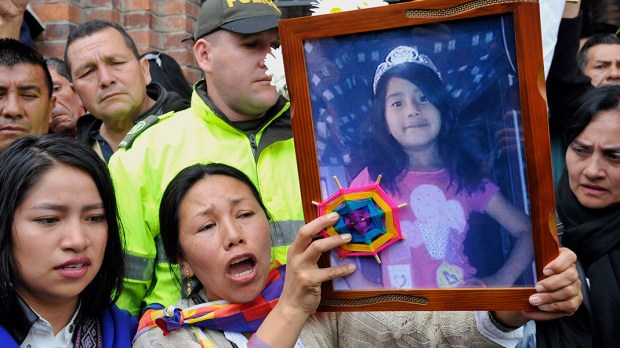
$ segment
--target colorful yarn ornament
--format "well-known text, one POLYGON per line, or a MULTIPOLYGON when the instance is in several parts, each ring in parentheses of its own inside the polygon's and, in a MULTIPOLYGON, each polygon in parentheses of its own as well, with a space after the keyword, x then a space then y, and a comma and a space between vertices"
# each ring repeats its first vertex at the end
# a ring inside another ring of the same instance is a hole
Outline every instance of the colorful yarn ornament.
POLYGON ((339 189, 321 203, 312 202, 318 207, 319 215, 325 215, 336 211, 339 215, 339 220, 332 226, 322 231, 323 238, 340 234, 349 233, 353 236, 351 242, 335 249, 342 258, 352 256, 374 256, 378 263, 381 263, 378 253, 394 243, 404 238, 401 232, 398 209, 406 205, 406 202, 397 206, 379 185, 382 176, 379 176, 375 183, 368 184, 353 188, 342 188, 336 176, 334 179, 339 189))

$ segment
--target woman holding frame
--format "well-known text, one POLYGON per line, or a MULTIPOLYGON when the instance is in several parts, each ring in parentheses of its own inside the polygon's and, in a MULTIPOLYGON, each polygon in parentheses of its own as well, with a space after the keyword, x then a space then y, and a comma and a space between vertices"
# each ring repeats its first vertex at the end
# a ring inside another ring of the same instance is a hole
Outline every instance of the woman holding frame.
POLYGON ((271 263, 271 244, 268 214, 255 187, 243 173, 231 167, 220 164, 197 164, 181 171, 171 182, 164 193, 160 209, 160 223, 164 247, 169 262, 179 265, 183 278, 178 284, 191 291, 189 297, 169 307, 147 311, 141 320, 134 347, 210 347, 214 346, 283 347, 317 347, 358 346, 364 343, 372 347, 396 345, 492 346, 498 343, 514 346, 521 336, 519 326, 531 319, 551 319, 571 314, 580 304, 579 282, 574 267, 575 255, 564 248, 559 257, 545 267, 545 274, 550 276, 538 283, 539 292, 530 298, 530 303, 541 310, 530 312, 390 312, 314 313, 320 300, 322 282, 351 274, 356 268, 349 264, 322 269, 317 266, 318 257, 324 252, 348 242, 351 237, 346 235, 319 239, 314 238, 322 229, 335 223, 339 217, 335 213, 320 217, 301 228, 289 252, 286 267, 271 263))

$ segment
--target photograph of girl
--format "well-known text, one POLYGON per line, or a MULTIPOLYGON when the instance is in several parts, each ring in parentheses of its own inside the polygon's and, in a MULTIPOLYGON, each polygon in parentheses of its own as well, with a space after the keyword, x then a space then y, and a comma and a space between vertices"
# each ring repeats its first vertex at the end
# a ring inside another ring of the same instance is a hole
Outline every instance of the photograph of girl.
MULTIPOLYGON (((404 239, 389 246, 379 253, 381 264, 371 257, 345 257, 342 261, 337 253, 332 253, 332 264, 354 261, 362 271, 334 282, 334 290, 388 289, 529 286, 535 283, 533 271, 533 243, 528 200, 518 98, 518 80, 511 61, 514 57, 514 44, 500 33, 510 30, 510 20, 501 17, 480 21, 443 24, 339 38, 318 39, 311 43, 308 61, 331 61, 335 67, 342 67, 337 75, 325 76, 312 89, 318 154, 324 198, 335 191, 328 183, 334 175, 348 187, 357 187, 374 182, 381 175, 381 186, 396 204, 407 203, 399 211, 401 229, 404 239), (357 71, 371 71, 372 78, 353 79, 343 63, 355 55, 341 52, 359 49, 357 71), (369 103, 358 103, 337 94, 347 85, 353 85, 357 100, 365 100, 365 90, 370 91, 369 103), (467 54, 456 52, 463 42, 474 47, 467 54), (452 56, 454 61, 442 71, 436 61, 447 64, 452 56)), ((326 69, 318 69, 319 76, 326 69)))
MULTIPOLYGON (((401 227, 406 238, 383 251, 381 255, 381 277, 379 285, 390 288, 405 288, 499 286, 510 286, 533 259, 531 231, 529 219, 509 203, 501 194, 498 187, 482 176, 481 165, 460 146, 454 146, 454 140, 460 137, 455 113, 450 107, 451 103, 442 85, 440 75, 432 61, 412 47, 400 45, 390 52, 385 61, 377 67, 373 85, 375 110, 371 119, 375 136, 368 140, 368 148, 376 149, 365 154, 369 165, 350 183, 353 187, 373 182, 379 174, 383 176, 382 184, 395 202, 407 202, 407 206, 399 210, 401 227), (468 228, 469 217, 473 211, 487 213, 518 240, 504 266, 493 275, 485 278, 476 278, 476 269, 469 264, 464 252, 464 242, 468 228)), ((363 286, 351 279, 354 289, 363 286)))

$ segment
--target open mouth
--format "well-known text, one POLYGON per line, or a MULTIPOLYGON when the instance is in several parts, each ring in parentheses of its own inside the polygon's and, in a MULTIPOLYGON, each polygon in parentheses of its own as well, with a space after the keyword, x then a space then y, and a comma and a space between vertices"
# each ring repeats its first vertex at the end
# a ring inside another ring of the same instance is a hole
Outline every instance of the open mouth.
POLYGON ((74 265, 69 265, 62 268, 64 269, 73 270, 80 269, 85 265, 83 264, 78 264, 74 265))
POLYGON ((228 270, 228 274, 235 278, 240 278, 251 273, 255 267, 256 263, 254 259, 250 257, 245 256, 237 259, 233 260, 229 266, 228 270))
POLYGON ((54 268, 57 269, 73 270, 77 270, 81 269, 86 266, 89 266, 89 263, 75 263, 73 264, 68 264, 56 267, 54 268))

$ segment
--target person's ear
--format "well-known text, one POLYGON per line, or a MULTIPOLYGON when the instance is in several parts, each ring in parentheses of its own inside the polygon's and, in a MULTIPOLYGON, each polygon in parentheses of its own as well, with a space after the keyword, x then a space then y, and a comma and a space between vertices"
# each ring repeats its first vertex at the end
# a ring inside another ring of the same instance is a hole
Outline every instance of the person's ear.
POLYGON ((179 253, 177 257, 177 262, 180 266, 181 270, 181 275, 184 277, 190 278, 194 276, 195 274, 190 264, 185 259, 181 253, 179 253))
POLYGON ((57 96, 52 95, 52 97, 50 98, 48 114, 48 120, 51 125, 52 119, 52 112, 55 106, 57 98, 55 97, 57 96))
POLYGON ((212 73, 211 62, 211 54, 213 51, 214 45, 205 38, 201 38, 195 43, 194 48, 194 55, 198 65, 203 72, 208 73, 212 73))
POLYGON ((150 72, 150 67, 148 59, 145 57, 143 57, 139 59, 139 61, 143 75, 146 85, 151 84, 152 80, 150 72))

